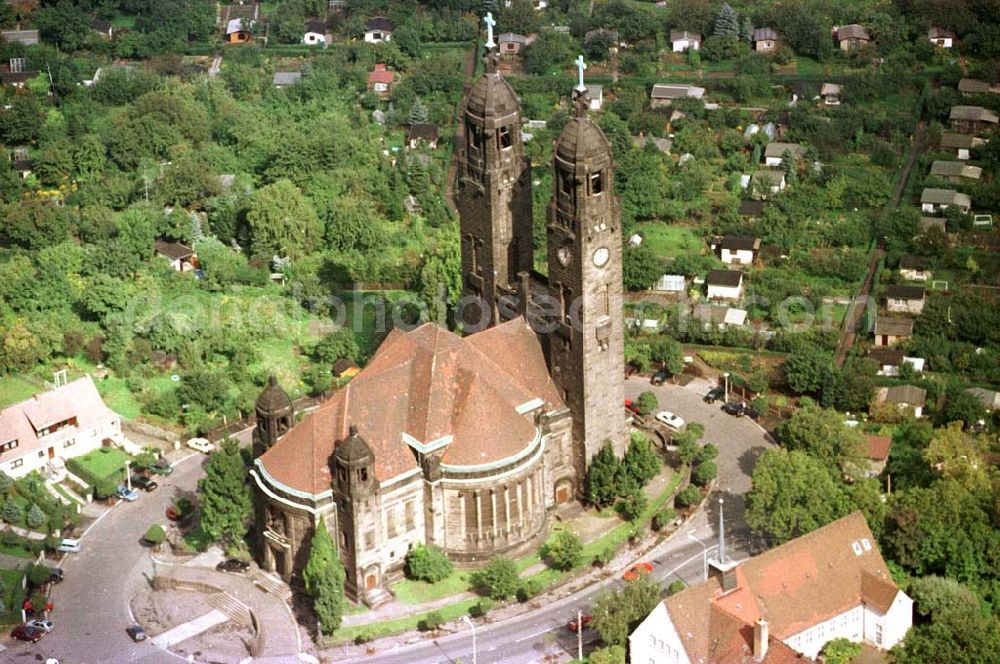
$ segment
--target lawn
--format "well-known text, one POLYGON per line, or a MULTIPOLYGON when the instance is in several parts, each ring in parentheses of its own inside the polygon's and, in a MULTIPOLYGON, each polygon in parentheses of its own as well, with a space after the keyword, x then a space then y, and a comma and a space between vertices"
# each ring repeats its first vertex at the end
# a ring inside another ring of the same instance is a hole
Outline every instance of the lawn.
POLYGON ((16 376, 5 376, 0 379, 0 408, 4 408, 13 404, 29 399, 35 393, 43 389, 43 386, 30 381, 28 379, 16 376))
POLYGON ((456 571, 438 583, 430 583, 406 579, 395 584, 391 589, 400 603, 409 605, 425 603, 470 590, 469 571, 456 571))
POLYGON ((25 592, 21 585, 24 574, 21 570, 11 569, 0 569, 0 599, 4 608, 11 607, 11 611, 0 613, 0 625, 6 626, 16 624, 21 621, 21 615, 20 608, 24 600, 25 592))
POLYGON ((685 226, 681 226, 657 222, 644 222, 637 225, 637 231, 643 238, 643 243, 648 247, 658 256, 665 256, 674 257, 684 254, 700 254, 706 247, 704 241, 695 229, 685 226))
POLYGON ((197 551, 205 551, 215 540, 199 525, 183 537, 185 543, 193 549, 197 551))
POLYGON ((70 459, 68 463, 69 469, 76 474, 80 475, 82 479, 93 484, 103 479, 118 475, 123 477, 122 473, 128 456, 118 448, 103 447, 81 456, 70 459))
MULTIPOLYGON (((431 612, 427 612, 390 621, 385 621, 371 624, 348 627, 336 631, 328 644, 336 644, 353 641, 359 634, 368 634, 377 639, 389 635, 416 629, 419 622, 431 612)), ((445 621, 453 620, 468 614, 469 609, 475 604, 479 602, 479 598, 473 598, 443 607, 435 611, 445 621)))

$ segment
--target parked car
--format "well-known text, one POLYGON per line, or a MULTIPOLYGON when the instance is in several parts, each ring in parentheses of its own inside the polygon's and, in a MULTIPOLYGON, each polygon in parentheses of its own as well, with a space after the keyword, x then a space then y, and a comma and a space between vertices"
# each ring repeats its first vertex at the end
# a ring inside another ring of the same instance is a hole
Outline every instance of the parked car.
POLYGON ((651 378, 650 383, 653 385, 661 385, 669 378, 670 374, 663 370, 655 372, 651 378))
POLYGON ((132 485, 147 492, 155 490, 158 485, 156 481, 151 479, 151 478, 139 475, 136 475, 131 478, 132 485))
MULTIPOLYGON (((35 608, 30 598, 26 598, 22 604, 22 609, 27 612, 34 612, 35 608)), ((46 598, 46 603, 44 607, 44 611, 51 611, 54 609, 54 605, 49 598, 46 598)))
POLYGON ((126 632, 131 639, 136 642, 144 641, 146 638, 146 634, 144 630, 140 625, 136 624, 132 624, 126 628, 126 632))
POLYGON ((132 502, 136 501, 139 497, 139 493, 134 489, 130 489, 125 485, 123 484, 118 487, 118 496, 124 500, 128 502, 132 502))
POLYGON ((171 474, 174 470, 172 465, 163 457, 159 457, 149 469, 152 473, 165 476, 171 474))
POLYGON ((758 411, 750 405, 745 402, 730 402, 723 405, 722 410, 726 413, 738 417, 746 416, 756 420, 759 416, 758 411))
POLYGON ((80 540, 76 539, 62 539, 57 547, 57 551, 65 553, 75 553, 80 552, 81 548, 80 540))
POLYGON ((713 388, 705 395, 704 400, 707 403, 713 403, 720 399, 724 398, 725 394, 725 387, 717 386, 713 388))
POLYGON ((211 453, 215 449, 215 445, 206 439, 204 438, 192 438, 187 441, 187 446, 192 449, 207 454, 211 453))
POLYGON ((48 579, 50 583, 57 583, 61 582, 64 578, 64 569, 55 567, 57 568, 49 568, 49 577, 48 579))
POLYGON ((46 620, 41 619, 37 620, 30 620, 25 623, 27 626, 36 628, 41 630, 46 633, 51 632, 54 628, 54 623, 50 620, 46 620))
POLYGON ((626 409, 632 413, 639 414, 639 410, 637 405, 631 400, 625 398, 624 404, 626 409))
POLYGON ((580 617, 579 624, 576 618, 575 618, 567 623, 567 629, 572 632, 576 633, 581 629, 587 629, 590 625, 593 619, 592 615, 585 614, 580 617))
POLYGON ((44 636, 45 632, 40 629, 24 624, 18 625, 11 630, 11 636, 13 639, 35 643, 41 639, 44 636))
POLYGON ((236 572, 240 573, 248 571, 251 565, 247 562, 239 559, 230 558, 219 563, 216 567, 217 571, 230 572, 236 572))
POLYGON ((663 410, 657 413, 655 417, 657 421, 658 421, 670 428, 678 430, 684 427, 685 421, 678 416, 668 411, 663 410))
POLYGON ((633 581, 639 577, 650 573, 653 569, 653 565, 648 562, 639 562, 632 565, 623 575, 623 579, 627 581, 633 581))

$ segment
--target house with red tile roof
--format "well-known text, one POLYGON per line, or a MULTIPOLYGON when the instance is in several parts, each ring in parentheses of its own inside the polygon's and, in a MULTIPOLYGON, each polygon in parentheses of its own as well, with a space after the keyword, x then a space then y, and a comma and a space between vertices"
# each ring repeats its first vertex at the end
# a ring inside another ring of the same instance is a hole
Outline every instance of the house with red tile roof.
POLYGON ((100 447, 105 439, 121 440, 121 417, 105 405, 92 380, 88 375, 48 391, 38 393, 29 399, 0 410, 0 470, 14 478, 22 477, 34 471, 61 470, 65 459, 84 454, 100 447))
POLYGON ((369 74, 367 81, 367 86, 370 91, 383 98, 388 96, 395 77, 395 73, 386 69, 386 64, 376 64, 373 69, 369 74))
POLYGON ((307 547, 314 522, 325 519, 331 532, 336 533, 347 572, 346 590, 351 598, 376 600, 384 580, 402 576, 406 552, 416 544, 435 544, 456 560, 486 560, 494 554, 519 550, 543 533, 549 507, 571 499, 574 493, 570 415, 548 371, 538 336, 521 317, 464 338, 430 322, 409 332, 393 329, 365 368, 345 386, 258 456, 251 472, 264 505, 258 516, 264 527, 264 567, 289 579, 307 547))
POLYGON ((713 561, 708 579, 663 600, 629 637, 630 661, 639 664, 749 664, 753 663, 782 664, 816 658, 826 642, 839 637, 887 651, 903 638, 912 624, 912 601, 893 581, 862 513, 857 512, 743 562, 713 561))

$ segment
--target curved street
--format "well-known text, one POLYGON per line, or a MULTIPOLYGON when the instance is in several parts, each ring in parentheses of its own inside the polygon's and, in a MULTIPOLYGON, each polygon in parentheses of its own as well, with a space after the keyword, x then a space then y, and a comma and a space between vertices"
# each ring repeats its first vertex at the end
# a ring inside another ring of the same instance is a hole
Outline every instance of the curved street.
MULTIPOLYGON (((62 560, 67 578, 53 589, 55 631, 37 644, 13 644, 4 654, 4 661, 21 662, 37 661, 37 656, 58 658, 62 664, 102 664, 108 662, 139 662, 171 664, 188 661, 146 642, 134 644, 124 632, 131 619, 129 597, 149 584, 154 566, 140 540, 150 524, 165 521, 164 510, 175 496, 192 494, 206 457, 192 454, 175 463, 175 473, 159 479, 159 488, 133 503, 118 503, 92 525, 82 539, 83 550, 62 560)), ((718 445, 719 481, 707 507, 642 559, 654 563, 654 577, 666 583, 678 579, 694 584, 704 577, 704 557, 713 551, 717 541, 718 497, 725 498, 726 542, 730 557, 743 558, 750 554, 747 529, 743 521, 743 493, 749 488, 752 469, 757 457, 771 443, 765 432, 752 421, 730 417, 720 410, 720 402, 710 406, 701 399, 710 386, 699 379, 686 386, 666 385, 655 387, 637 376, 626 383, 626 396, 634 400, 642 390, 655 391, 661 406, 705 427, 704 441, 718 445)), ((578 610, 587 611, 598 593, 621 582, 617 574, 531 612, 501 622, 477 624, 477 662, 535 662, 553 654, 565 659, 576 654, 576 636, 564 627, 578 610)), ((381 641, 378 654, 368 657, 360 647, 335 648, 323 653, 333 661, 362 661, 384 664, 472 661, 471 631, 465 629, 449 636, 400 646, 386 645, 404 638, 381 641)), ((588 644, 597 637, 591 632, 584 635, 588 644)))

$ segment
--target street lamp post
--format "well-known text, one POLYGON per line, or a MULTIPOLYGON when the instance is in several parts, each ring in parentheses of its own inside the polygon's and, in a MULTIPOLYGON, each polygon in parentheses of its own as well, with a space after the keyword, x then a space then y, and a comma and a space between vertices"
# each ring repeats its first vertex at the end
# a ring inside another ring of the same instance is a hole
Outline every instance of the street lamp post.
POLYGON ((697 538, 691 533, 687 533, 688 537, 699 544, 703 549, 703 572, 706 582, 708 578, 708 571, 707 554, 708 548, 706 544, 701 540, 697 538))
POLYGON ((468 616, 463 616, 463 620, 470 628, 472 632, 472 664, 477 664, 476 636, 476 630, 474 624, 468 616))
POLYGON ((582 610, 578 610, 577 628, 578 646, 578 655, 577 659, 583 662, 583 652, 582 637, 583 631, 582 614, 582 610))
POLYGON ((724 400, 727 404, 729 400, 728 397, 728 380, 730 375, 728 371, 723 373, 724 381, 724 400))
POLYGON ((127 490, 130 491, 132 490, 130 475, 130 463, 127 458, 125 461, 125 479, 127 490))

